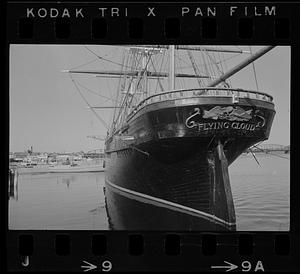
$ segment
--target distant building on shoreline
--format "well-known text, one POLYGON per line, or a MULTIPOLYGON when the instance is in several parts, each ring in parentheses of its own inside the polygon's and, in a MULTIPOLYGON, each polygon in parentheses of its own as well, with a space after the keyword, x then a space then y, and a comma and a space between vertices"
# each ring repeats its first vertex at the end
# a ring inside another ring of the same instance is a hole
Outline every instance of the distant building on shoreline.
POLYGON ((54 152, 33 152, 31 146, 31 149, 23 152, 9 152, 9 163, 19 163, 42 164, 47 164, 55 162, 64 162, 68 161, 75 162, 82 161, 83 159, 94 158, 92 159, 103 158, 105 157, 104 151, 100 149, 86 152, 82 151, 78 152, 60 153, 54 152))
POLYGON ((250 151, 257 153, 261 153, 276 152, 280 152, 289 153, 290 151, 290 145, 284 146, 286 145, 272 144, 258 144, 260 145, 255 145, 245 151, 247 153, 252 152, 250 151))

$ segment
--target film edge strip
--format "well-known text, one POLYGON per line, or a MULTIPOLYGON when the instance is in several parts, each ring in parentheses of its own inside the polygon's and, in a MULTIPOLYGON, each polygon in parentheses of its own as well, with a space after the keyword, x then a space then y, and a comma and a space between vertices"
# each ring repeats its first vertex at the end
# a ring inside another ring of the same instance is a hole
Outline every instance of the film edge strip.
MULTIPOLYGON (((184 233, 164 233, 163 240, 161 244, 166 255, 171 256, 180 256, 182 253, 182 237, 184 237, 184 233)), ((89 36, 97 42, 107 38, 110 27, 109 22, 104 18, 95 18, 91 20, 91 29, 88 30, 89 36)), ((147 237, 143 238, 143 234, 137 233, 129 233, 126 237, 128 241, 128 254, 135 256, 140 256, 144 254, 146 247, 147 237)), ((252 18, 239 18, 236 24, 237 36, 245 41, 254 37, 256 32, 259 31, 252 18)), ((72 22, 68 19, 55 19, 53 22, 53 29, 56 41, 61 43, 66 39, 72 39, 72 22)), ((272 32, 275 39, 282 39, 287 42, 290 39, 291 25, 289 18, 283 17, 281 18, 274 18, 272 32)), ((30 258, 31 255, 35 253, 35 243, 33 235, 25 233, 20 235, 18 241, 18 248, 20 255, 24 257, 24 266, 28 263, 26 258, 30 258)), ((182 20, 175 17, 164 19, 161 29, 169 40, 180 38, 182 32, 181 23, 182 20)), ((255 246, 253 243, 253 235, 250 233, 238 233, 237 241, 234 245, 240 255, 250 255, 255 253, 255 246)), ((211 18, 204 18, 201 22, 201 31, 199 36, 213 43, 214 40, 218 35, 217 19, 211 18)), ((142 18, 136 17, 127 19, 127 35, 129 39, 142 39, 145 35, 145 31, 142 18)), ((104 256, 110 247, 104 234, 99 233, 93 236, 89 237, 90 246, 93 254, 97 256, 104 256)), ((289 236, 286 232, 274 236, 272 240, 275 254, 279 256, 288 256, 291 244, 289 236)), ((67 235, 62 232, 55 237, 54 249, 59 256, 67 256, 71 254, 72 244, 71 236, 67 235)), ((18 24, 19 37, 25 41, 30 43, 30 39, 34 38, 35 28, 35 20, 28 18, 20 18, 18 24)), ((205 256, 215 255, 217 245, 215 233, 207 233, 201 236, 201 250, 205 256)), ((111 268, 109 264, 102 266, 108 269, 111 268)), ((244 269, 249 267, 245 264, 244 269)))
MULTIPOLYGON (((260 30, 254 27, 254 23, 252 18, 241 18, 237 20, 237 37, 243 40, 251 39, 255 36, 255 32, 259 32, 260 30)), ((93 18, 91 24, 90 35, 93 40, 106 39, 109 27, 106 18, 93 18)), ((71 23, 69 19, 55 19, 53 29, 55 33, 55 38, 61 41, 72 38, 71 31, 71 23)), ((289 39, 290 27, 289 18, 275 18, 273 24, 273 33, 275 39, 289 39)), ((127 34, 129 39, 143 39, 144 35, 143 20, 137 17, 138 18, 132 18, 127 20, 127 34)), ((201 35, 199 31, 199 37, 213 41, 217 36, 217 20, 213 18, 205 18, 202 20, 201 35)), ((18 21, 18 36, 25 41, 33 38, 35 26, 34 20, 30 18, 23 18, 18 21)), ((163 30, 167 39, 176 39, 180 38, 181 30, 179 18, 167 18, 164 23, 163 30)))

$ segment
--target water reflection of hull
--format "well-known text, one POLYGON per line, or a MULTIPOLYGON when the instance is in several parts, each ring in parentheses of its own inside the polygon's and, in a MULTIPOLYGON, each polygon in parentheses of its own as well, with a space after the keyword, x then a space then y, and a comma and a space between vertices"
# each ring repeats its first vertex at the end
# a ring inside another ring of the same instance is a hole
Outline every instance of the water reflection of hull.
POLYGON ((89 166, 61 166, 49 167, 48 172, 53 173, 67 173, 86 172, 104 172, 104 169, 102 165, 93 165, 89 166))
POLYGON ((31 168, 25 167, 21 167, 17 168, 19 174, 32 174, 45 173, 49 172, 49 168, 47 166, 44 166, 40 167, 29 167, 31 168))

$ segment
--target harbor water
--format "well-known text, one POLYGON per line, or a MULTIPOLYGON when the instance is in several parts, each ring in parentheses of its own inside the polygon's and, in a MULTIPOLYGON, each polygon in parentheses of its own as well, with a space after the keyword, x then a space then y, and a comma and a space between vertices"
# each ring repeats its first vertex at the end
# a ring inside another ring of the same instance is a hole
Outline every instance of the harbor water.
MULTIPOLYGON (((20 229, 41 230, 109 230, 109 225, 105 207, 104 184, 105 172, 91 172, 87 173, 65 173, 20 174, 14 189, 9 195, 9 229, 16 230, 20 229)), ((259 165, 251 154, 242 154, 229 168, 232 192, 235 206, 237 225, 237 230, 242 231, 288 231, 290 222, 290 165, 289 154, 280 153, 275 156, 269 154, 260 153, 256 154, 259 165)))

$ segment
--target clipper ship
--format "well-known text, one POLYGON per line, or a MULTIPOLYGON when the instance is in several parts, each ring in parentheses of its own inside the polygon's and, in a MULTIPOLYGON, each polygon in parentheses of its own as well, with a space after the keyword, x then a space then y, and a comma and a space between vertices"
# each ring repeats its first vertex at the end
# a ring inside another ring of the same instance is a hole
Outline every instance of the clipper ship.
POLYGON ((113 121, 107 133, 105 144, 106 159, 105 164, 105 188, 106 206, 111 230, 218 231, 236 231, 236 218, 229 177, 228 166, 243 152, 258 142, 268 139, 275 113, 273 97, 263 92, 231 87, 227 79, 271 50, 274 46, 267 46, 250 55, 240 63, 227 71, 212 57, 211 53, 243 53, 242 50, 235 50, 224 47, 166 45, 138 46, 124 46, 127 55, 123 59, 121 70, 106 71, 102 70, 87 71, 79 70, 69 70, 68 73, 91 73, 102 77, 119 78, 118 102, 114 107, 113 121), (180 73, 176 68, 176 55, 179 50, 187 53, 185 61, 190 62, 193 73, 180 73), (168 57, 167 71, 162 71, 155 67, 155 58, 162 58, 162 55, 168 57), (177 79, 194 80, 198 84, 194 87, 177 88, 176 83, 177 79), (210 64, 203 64, 206 73, 201 72, 193 53, 196 51, 202 55, 203 61, 211 60, 210 64), (167 80, 168 84, 167 89, 162 83, 167 80), (153 87, 156 82, 156 91, 153 87))

